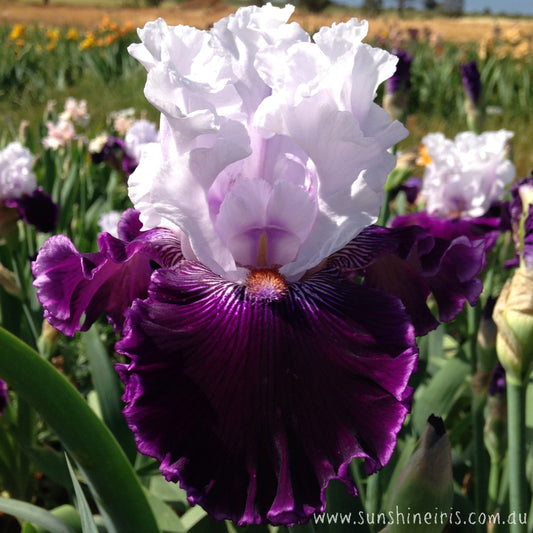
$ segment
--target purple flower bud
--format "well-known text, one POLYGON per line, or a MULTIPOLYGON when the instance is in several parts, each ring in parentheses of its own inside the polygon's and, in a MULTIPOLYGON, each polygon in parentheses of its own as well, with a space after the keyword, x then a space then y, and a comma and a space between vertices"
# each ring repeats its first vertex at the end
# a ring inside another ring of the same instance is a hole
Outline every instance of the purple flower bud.
POLYGON ((413 58, 407 51, 401 50, 393 50, 390 52, 398 58, 398 61, 395 72, 392 77, 386 81, 386 91, 389 93, 394 93, 400 90, 408 91, 411 86, 411 66, 413 58))
POLYGON ((494 369, 492 377, 489 388, 489 396, 501 395, 505 395, 506 391, 506 381, 505 370, 503 366, 499 363, 497 363, 494 369))
POLYGON ((480 74, 475 60, 464 64, 460 65, 463 87, 468 97, 472 102, 472 103, 477 105, 480 101, 482 89, 480 74))

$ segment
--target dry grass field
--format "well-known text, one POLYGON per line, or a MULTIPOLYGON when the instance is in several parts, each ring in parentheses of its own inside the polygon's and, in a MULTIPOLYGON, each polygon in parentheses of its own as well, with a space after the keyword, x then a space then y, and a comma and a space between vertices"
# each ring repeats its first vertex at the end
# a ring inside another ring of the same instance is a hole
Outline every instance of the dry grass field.
MULTIPOLYGON (((177 5, 164 5, 158 8, 104 7, 76 5, 61 3, 51 0, 49 5, 11 0, 0 0, 0 24, 30 23, 39 22, 44 25, 61 26, 74 26, 87 29, 97 26, 107 14, 112 21, 123 24, 130 23, 136 26, 142 26, 145 22, 161 16, 170 24, 186 24, 202 28, 206 27, 223 16, 235 11, 236 7, 219 0, 189 0, 177 5)), ((416 28, 420 30, 428 29, 441 35, 444 40, 459 42, 467 42, 476 41, 488 35, 497 27, 504 31, 510 28, 516 28, 527 34, 533 34, 533 18, 481 17, 446 18, 442 17, 401 19, 391 15, 369 19, 371 37, 392 29, 416 28)), ((321 14, 312 14, 297 10, 294 18, 310 31, 335 21, 339 22, 357 15, 357 11, 338 7, 321 14)))

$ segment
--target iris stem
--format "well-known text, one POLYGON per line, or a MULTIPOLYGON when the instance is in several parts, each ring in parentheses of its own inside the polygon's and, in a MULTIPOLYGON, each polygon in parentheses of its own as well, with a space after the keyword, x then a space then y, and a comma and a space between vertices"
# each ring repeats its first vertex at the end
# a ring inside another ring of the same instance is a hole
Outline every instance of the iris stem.
POLYGON ((502 472, 502 464, 501 460, 492 460, 491 462, 489 474, 488 495, 488 499, 487 510, 492 513, 498 506, 498 502, 500 489, 500 485, 502 472))
MULTIPOLYGON (((474 494, 475 510, 478 514, 486 510, 486 494, 488 478, 485 466, 486 463, 485 458, 486 452, 483 439, 484 423, 484 412, 485 396, 478 390, 472 386, 472 427, 474 448, 473 453, 474 477, 474 494)), ((467 348, 470 359, 472 379, 476 374, 478 365, 477 362, 477 335, 479 327, 480 317, 480 308, 478 303, 475 307, 467 306, 467 315, 468 333, 467 348)), ((477 522, 475 528, 478 533, 483 532, 483 525, 477 522)))
POLYGON ((526 433, 525 416, 526 388, 525 384, 508 378, 507 383, 508 429, 509 490, 509 511, 514 514, 516 518, 515 522, 510 524, 510 533, 527 533, 527 507, 526 494, 527 490, 526 473, 526 433))
POLYGON ((386 190, 384 200, 380 212, 377 224, 381 226, 385 226, 390 216, 390 211, 391 191, 386 190))

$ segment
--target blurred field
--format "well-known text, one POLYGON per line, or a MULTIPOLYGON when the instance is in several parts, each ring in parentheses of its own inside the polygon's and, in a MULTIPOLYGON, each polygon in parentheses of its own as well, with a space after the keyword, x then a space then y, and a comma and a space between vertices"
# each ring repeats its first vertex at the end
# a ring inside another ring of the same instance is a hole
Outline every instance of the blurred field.
MULTIPOLYGON (((31 23, 38 22, 44 25, 71 26, 87 29, 96 27, 106 15, 119 24, 131 23, 138 27, 151 20, 161 16, 170 24, 184 24, 204 28, 220 18, 235 11, 236 7, 219 0, 194 0, 176 4, 165 4, 157 8, 119 7, 117 0, 109 0, 103 5, 84 5, 82 0, 73 0, 69 3, 60 3, 53 0, 46 6, 41 3, 0 0, 0 24, 31 23)), ((388 14, 378 18, 368 18, 370 25, 370 36, 375 37, 393 29, 426 29, 441 35, 444 40, 456 42, 471 42, 480 40, 498 28, 503 31, 513 28, 526 33, 533 33, 533 18, 514 18, 490 16, 483 16, 455 18, 435 17, 422 17, 403 19, 388 14)), ((339 7, 332 7, 320 14, 313 14, 300 10, 296 11, 294 18, 310 31, 333 22, 346 20, 354 16, 363 18, 358 10, 339 7)))

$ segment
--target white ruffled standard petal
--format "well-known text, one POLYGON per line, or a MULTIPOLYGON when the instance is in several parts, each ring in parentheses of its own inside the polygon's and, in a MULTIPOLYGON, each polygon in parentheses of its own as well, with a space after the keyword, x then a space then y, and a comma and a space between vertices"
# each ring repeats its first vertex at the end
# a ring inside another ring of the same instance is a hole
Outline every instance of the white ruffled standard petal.
POLYGON ((194 257, 223 278, 245 282, 249 268, 276 268, 291 281, 301 277, 377 219, 383 198, 383 186, 396 161, 389 149, 407 135, 405 128, 374 103, 378 85, 393 73, 397 59, 390 54, 362 43, 368 24, 354 20, 318 32, 315 43, 298 24, 286 24, 293 7, 280 9, 268 4, 262 8, 247 7, 216 23, 210 31, 204 32, 185 27, 168 27, 161 21, 147 25, 139 34, 143 43, 130 49, 148 70, 146 97, 162 111, 160 153, 151 150, 130 180, 131 197, 145 225, 178 228, 187 236, 194 257))

